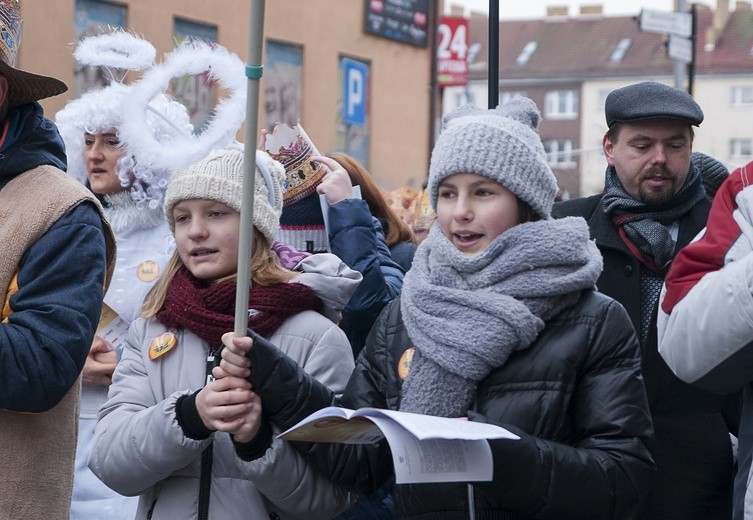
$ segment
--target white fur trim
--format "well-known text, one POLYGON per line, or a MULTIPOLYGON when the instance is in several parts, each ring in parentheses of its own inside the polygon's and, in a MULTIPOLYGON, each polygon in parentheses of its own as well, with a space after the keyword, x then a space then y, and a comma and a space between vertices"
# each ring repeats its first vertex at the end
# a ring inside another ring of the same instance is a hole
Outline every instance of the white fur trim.
POLYGON ((156 54, 156 50, 151 43, 128 32, 121 30, 117 30, 111 33, 85 38, 77 46, 73 54, 78 63, 88 66, 103 66, 122 69, 135 70, 144 70, 154 65, 156 54))
POLYGON ((132 91, 128 101, 130 113, 120 128, 121 137, 129 142, 140 163, 149 167, 179 169, 205 158, 211 149, 229 145, 245 118, 246 88, 245 65, 237 56, 220 46, 198 41, 187 41, 166 56, 164 61, 147 71, 141 79, 132 85, 132 91), (171 139, 160 141, 150 134, 143 131, 146 123, 147 104, 155 96, 168 88, 171 79, 185 75, 196 75, 207 72, 210 78, 217 81, 231 94, 218 103, 208 126, 200 135, 177 135, 171 139))

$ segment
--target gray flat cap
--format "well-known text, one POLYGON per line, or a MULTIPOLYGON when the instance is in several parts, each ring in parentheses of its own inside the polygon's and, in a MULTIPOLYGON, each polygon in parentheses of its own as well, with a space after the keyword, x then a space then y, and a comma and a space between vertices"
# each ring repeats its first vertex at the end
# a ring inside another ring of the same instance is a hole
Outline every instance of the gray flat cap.
POLYGON ((704 120, 704 115, 700 107, 687 92, 656 82, 641 82, 617 89, 610 92, 605 101, 605 114, 608 127, 616 123, 622 123, 649 119, 664 118, 685 121, 692 125, 698 126, 704 120))

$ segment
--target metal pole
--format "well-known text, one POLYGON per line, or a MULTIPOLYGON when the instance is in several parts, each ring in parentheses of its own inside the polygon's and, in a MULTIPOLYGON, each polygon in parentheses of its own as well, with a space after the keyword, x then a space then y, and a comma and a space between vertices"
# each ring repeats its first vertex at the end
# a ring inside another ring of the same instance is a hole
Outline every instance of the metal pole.
POLYGON ((470 482, 467 486, 468 504, 469 516, 469 520, 476 520, 475 502, 475 498, 473 485, 470 482))
POLYGON ((493 110, 499 103, 499 4, 498 0, 489 0, 488 37, 488 108, 493 110))
POLYGON ((687 92, 692 96, 693 94, 694 80, 696 65, 696 50, 697 28, 697 4, 693 3, 691 6, 692 26, 691 39, 691 47, 692 51, 691 56, 691 62, 687 65, 688 77, 688 87, 687 92))
POLYGON ((439 2, 434 2, 431 12, 433 23, 429 26, 431 27, 430 36, 431 55, 430 74, 429 135, 428 160, 430 163, 431 153, 436 141, 438 126, 437 122, 441 119, 443 109, 442 104, 441 90, 439 88, 437 78, 437 50, 438 28, 440 17, 440 9, 439 2))
POLYGON ((244 168, 238 260, 236 300, 234 330, 236 336, 247 336, 249 289, 251 285, 251 276, 250 269, 253 250, 253 217, 255 184, 256 150, 263 39, 265 0, 251 0, 249 33, 248 56, 246 71, 248 82, 246 114, 244 129, 244 168))
MULTIPOLYGON (((682 90, 685 90, 686 71, 687 65, 680 62, 675 62, 675 87, 682 90)), ((676 12, 687 12, 687 4, 686 0, 676 0, 676 12)))

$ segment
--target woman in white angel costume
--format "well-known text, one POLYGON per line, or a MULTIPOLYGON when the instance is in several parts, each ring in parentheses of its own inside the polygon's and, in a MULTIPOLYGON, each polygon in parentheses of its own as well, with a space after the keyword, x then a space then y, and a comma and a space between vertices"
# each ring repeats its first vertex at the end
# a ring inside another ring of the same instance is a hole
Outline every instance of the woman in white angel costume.
POLYGON ((226 101, 239 116, 220 118, 203 138, 195 137, 186 107, 163 93, 164 79, 184 72, 182 62, 208 63, 227 61, 232 55, 220 47, 195 42, 170 53, 162 64, 154 65, 156 51, 151 44, 126 32, 117 32, 83 40, 73 54, 80 64, 130 71, 146 71, 141 80, 127 86, 118 80, 103 89, 88 92, 67 104, 56 116, 56 122, 66 146, 69 174, 88 186, 101 200, 117 241, 117 256, 114 277, 104 299, 102 318, 82 373, 82 391, 71 520, 97 519, 104 520, 133 519, 136 513, 139 497, 124 497, 109 489, 86 466, 100 406, 105 402, 129 324, 137 318, 144 298, 164 268, 175 248, 174 241, 162 209, 165 190, 172 174, 215 147, 228 143, 241 124, 245 92, 238 88, 226 101), (185 55, 200 54, 195 62, 185 55))

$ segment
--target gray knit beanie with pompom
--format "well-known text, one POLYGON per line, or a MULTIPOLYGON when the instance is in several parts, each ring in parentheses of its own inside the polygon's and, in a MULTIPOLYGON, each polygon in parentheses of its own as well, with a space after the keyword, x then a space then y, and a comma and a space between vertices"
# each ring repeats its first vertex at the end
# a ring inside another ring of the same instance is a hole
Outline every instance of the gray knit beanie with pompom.
POLYGON ((438 139, 431 156, 428 185, 432 206, 436 209, 439 185, 443 179, 457 173, 476 173, 498 182, 528 204, 541 219, 551 219, 551 211, 558 188, 556 179, 548 163, 545 151, 537 130, 541 115, 533 100, 523 97, 517 97, 494 109, 486 110, 466 105, 447 114, 443 119, 443 130, 438 139))

